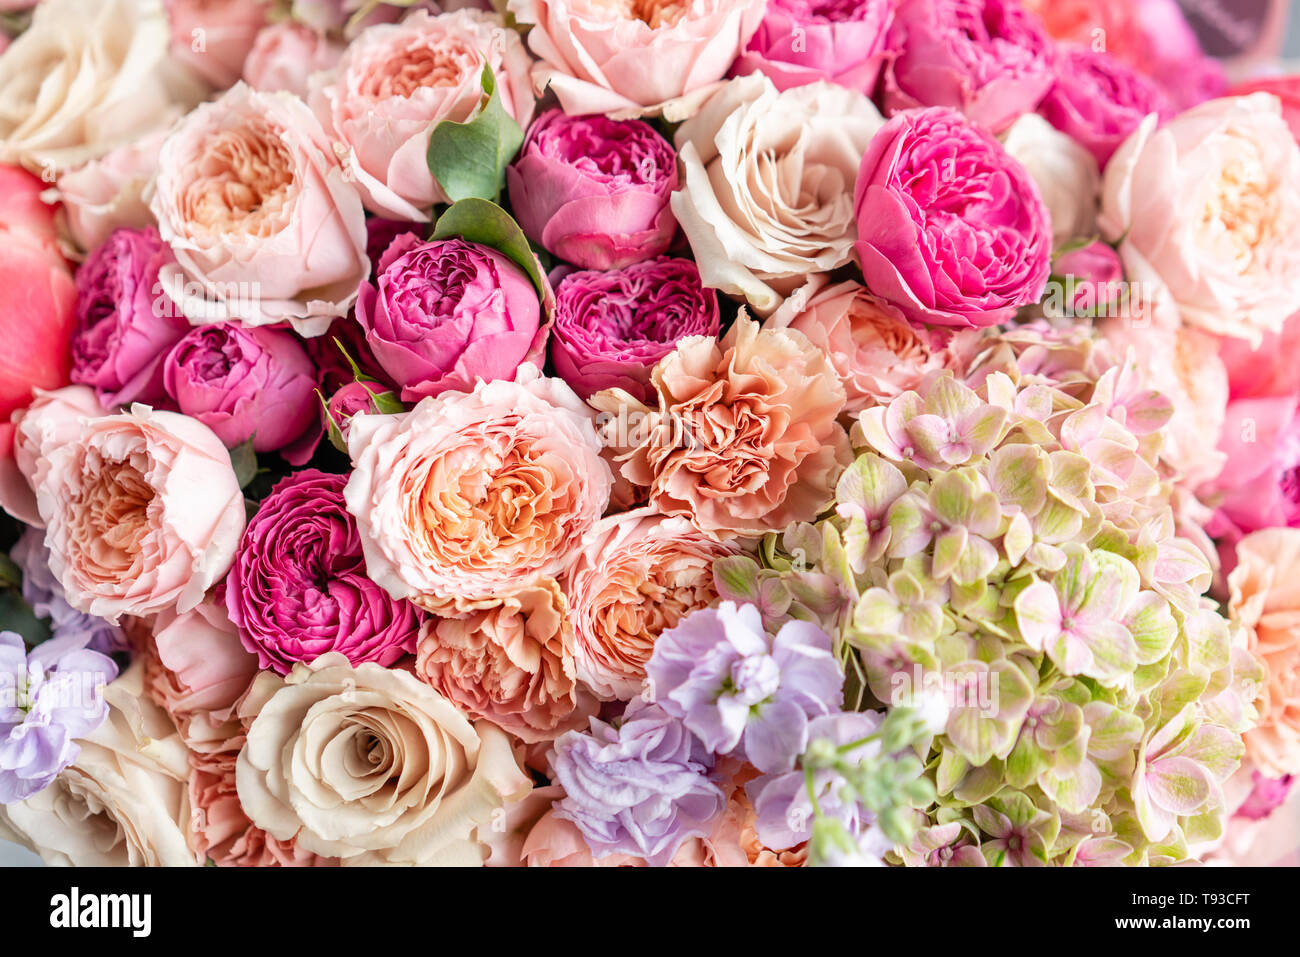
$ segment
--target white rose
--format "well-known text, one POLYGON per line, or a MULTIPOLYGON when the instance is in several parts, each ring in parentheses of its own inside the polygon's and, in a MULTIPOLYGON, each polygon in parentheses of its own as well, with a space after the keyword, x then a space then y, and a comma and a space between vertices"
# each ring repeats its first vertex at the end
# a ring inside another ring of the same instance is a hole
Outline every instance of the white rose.
POLYGON ((853 196, 855 180, 866 148, 884 121, 869 99, 857 92, 821 81, 779 92, 769 78, 757 73, 729 80, 675 136, 685 174, 683 188, 671 195, 671 207, 692 246, 704 284, 749 301, 755 312, 768 316, 809 273, 827 272, 851 262, 856 236, 853 196))
POLYGON ((1037 185, 1049 210, 1055 245, 1060 245, 1072 239, 1090 238, 1096 235, 1101 176, 1095 158, 1083 147, 1036 114, 1025 114, 1005 134, 1004 145, 1009 154, 1024 166, 1037 185))
POLYGON ((0 58, 0 163, 25 166, 37 172, 66 170, 135 140, 149 132, 167 126, 203 98, 207 87, 169 55, 169 26, 159 0, 47 0, 37 8, 31 25, 0 58))
POLYGON ((0 807, 0 836, 13 838, 38 853, 47 864, 69 866, 196 866, 198 861, 182 830, 191 813, 187 784, 189 773, 187 750, 167 715, 144 696, 142 664, 136 663, 104 690, 109 717, 91 736, 80 740, 79 758, 61 773, 50 786, 27 800, 0 807))
POLYGON ((486 852, 471 835, 508 801, 524 796, 532 786, 515 761, 508 735, 488 722, 473 724, 443 697, 410 674, 369 663, 353 668, 341 654, 331 652, 295 669, 285 680, 263 671, 240 707, 240 717, 253 718, 235 770, 238 795, 250 820, 279 840, 295 840, 300 849, 358 864, 480 865, 486 852))

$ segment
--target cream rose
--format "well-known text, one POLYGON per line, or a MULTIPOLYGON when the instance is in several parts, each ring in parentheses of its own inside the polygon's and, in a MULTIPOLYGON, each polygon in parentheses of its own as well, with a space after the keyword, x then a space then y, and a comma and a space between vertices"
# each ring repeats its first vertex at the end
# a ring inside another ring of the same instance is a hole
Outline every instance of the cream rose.
POLYGON ((244 499, 226 449, 210 429, 190 417, 137 405, 128 413, 80 420, 76 437, 53 448, 43 448, 35 467, 34 485, 38 510, 45 525, 51 570, 62 582, 69 604, 81 611, 115 621, 122 615, 145 616, 172 608, 182 613, 198 605, 209 587, 219 581, 229 567, 245 524, 244 499))
POLYGON ((1096 160, 1086 149, 1036 114, 1025 114, 1011 126, 1004 137, 1004 145, 1008 153, 1023 165, 1039 189, 1049 212, 1055 244, 1060 245, 1072 239, 1083 239, 1095 236, 1101 185, 1101 174, 1096 160))
POLYGON ((767 4, 761 0, 508 0, 507 7, 519 23, 530 26, 527 43, 540 61, 533 69, 534 87, 539 93, 549 87, 555 92, 566 114, 606 114, 615 119, 661 114, 672 123, 690 117, 717 86, 760 25, 767 4))
POLYGON ((344 170, 318 120, 301 100, 287 93, 258 93, 241 82, 220 98, 195 110, 174 130, 163 145, 151 207, 164 240, 171 246, 179 266, 164 267, 160 280, 194 325, 236 318, 253 326, 288 320, 303 336, 320 335, 334 318, 346 315, 370 269, 364 211, 359 193, 344 170), (175 295, 189 279, 202 285, 203 296, 175 295))
POLYGON ((1128 280, 1152 285, 1156 321, 1166 325, 1182 323, 1258 343, 1265 332, 1276 332, 1300 307, 1300 151, 1274 95, 1259 93, 1203 103, 1159 127, 1156 116, 1148 117, 1107 164, 1099 226, 1105 239, 1118 242, 1128 280))
POLYGON ((766 316, 811 273, 827 272, 851 262, 857 233, 854 210, 854 184, 867 145, 884 121, 869 99, 857 92, 821 81, 780 92, 762 73, 732 79, 677 131, 675 138, 685 175, 682 188, 670 196, 671 207, 692 247, 704 284, 748 301, 755 311, 766 316))
POLYGON ((478 114, 483 97, 481 78, 485 65, 492 69, 502 107, 526 129, 531 119, 535 101, 528 84, 528 72, 532 62, 516 32, 504 28, 499 17, 472 9, 435 16, 419 9, 397 24, 381 24, 365 30, 350 44, 336 70, 312 77, 309 100, 326 128, 344 145, 346 166, 362 190, 368 208, 382 216, 411 221, 428 221, 430 206, 449 201, 429 170, 427 156, 432 128, 441 121, 467 122, 478 114))
POLYGON ((203 98, 207 87, 168 54, 169 25, 159 0, 46 0, 36 9, 31 26, 0 57, 0 164, 21 164, 37 172, 66 170, 168 125, 203 98))
POLYGON ((265 671, 259 676, 239 710, 252 721, 235 769, 239 799, 252 822, 280 841, 296 840, 298 848, 353 864, 479 865, 485 853, 471 835, 508 801, 521 798, 532 787, 512 754, 509 736, 488 722, 471 723, 442 696, 407 672, 367 663, 354 669, 341 654, 329 652, 309 665, 298 665, 285 680, 265 671))
POLYGON ((195 866, 198 862, 181 826, 190 816, 187 751, 165 713, 144 696, 143 668, 137 663, 104 689, 109 717, 92 735, 80 741, 80 755, 49 787, 24 801, 0 807, 0 832, 6 826, 27 846, 40 855, 47 864, 71 866, 195 866))

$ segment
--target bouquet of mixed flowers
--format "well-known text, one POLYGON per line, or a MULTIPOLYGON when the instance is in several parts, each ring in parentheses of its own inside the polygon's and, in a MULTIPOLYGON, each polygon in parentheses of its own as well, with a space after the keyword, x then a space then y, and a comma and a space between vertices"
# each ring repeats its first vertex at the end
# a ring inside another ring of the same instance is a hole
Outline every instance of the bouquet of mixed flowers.
POLYGON ((1255 47, 1226 56, 1174 0, 485 0, 0 0, 0 548, 0 833, 52 863, 170 865, 1093 866, 1282 859, 1300 838, 1256 840, 1300 773, 1300 88, 1255 47))

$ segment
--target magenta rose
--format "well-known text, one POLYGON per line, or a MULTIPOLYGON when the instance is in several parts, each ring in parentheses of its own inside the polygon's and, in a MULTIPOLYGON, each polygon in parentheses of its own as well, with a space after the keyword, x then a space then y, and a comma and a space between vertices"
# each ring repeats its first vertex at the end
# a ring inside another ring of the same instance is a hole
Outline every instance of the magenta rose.
POLYGON ((287 675, 296 662, 309 663, 328 652, 342 653, 354 665, 372 661, 387 667, 414 649, 421 618, 408 601, 395 599, 368 577, 355 521, 345 508, 342 491, 348 477, 304 469, 281 480, 260 504, 240 543, 225 586, 225 604, 245 648, 259 657, 259 667, 287 675))
POLYGON ((963 112, 971 121, 1000 134, 1022 115, 1034 111, 1055 80, 1051 41, 1037 17, 1025 10, 1019 0, 901 0, 887 44, 896 53, 884 72, 884 106, 887 114, 920 106, 946 106, 963 112))
POLYGON ((1111 55, 1076 46, 1063 46, 1059 51, 1057 80, 1038 110, 1054 126, 1089 150, 1103 169, 1118 148, 1139 126, 1145 117, 1154 113, 1165 119, 1171 115, 1170 107, 1162 91, 1154 82, 1111 55))
MULTIPOLYGON (((256 453, 285 449, 318 425, 317 370, 298 338, 286 330, 266 327, 243 327, 233 322, 193 328, 167 355, 163 368, 165 389, 182 413, 194 417, 212 429, 229 449, 251 440, 256 453)), ((306 459, 286 453, 293 460, 306 459)))
POLYGON ((646 123, 633 120, 617 121, 601 116, 570 116, 557 109, 543 114, 532 127, 516 161, 506 171, 512 209, 525 233, 548 251, 585 269, 612 269, 658 256, 668 249, 678 225, 669 207, 669 194, 678 187, 677 157, 671 145, 646 123))
POLYGON ((190 328, 189 323, 166 295, 159 280, 159 269, 175 260, 156 228, 114 230, 103 245, 94 250, 76 274, 78 332, 73 341, 72 381, 93 387, 104 406, 124 405, 137 401, 153 405, 165 401, 161 363, 170 350, 190 328))
POLYGON ((769 0, 762 23, 732 67, 732 76, 742 76, 757 71, 767 75, 780 90, 824 80, 873 96, 883 63, 888 55, 887 37, 899 0, 769 0))
POLYGON ((855 246, 869 290, 898 307, 911 321, 954 326, 988 327, 1009 319, 1017 308, 1039 301, 1049 276, 1052 232, 1048 213, 1034 180, 992 136, 950 109, 939 107, 905 112, 892 119, 873 139, 863 159, 854 195, 859 238, 855 246))
POLYGON ((356 314, 376 359, 392 381, 401 387, 402 401, 413 401, 449 390, 471 391, 476 380, 511 379, 522 362, 541 353, 546 338, 537 292, 527 274, 498 251, 457 238, 423 243, 416 235, 399 235, 382 259, 376 282, 361 285, 356 314))
POLYGON ((680 340, 689 336, 717 336, 721 325, 716 291, 703 287, 696 264, 689 260, 664 257, 611 272, 584 271, 570 273, 561 280, 556 291, 555 320, 549 352, 556 371, 582 399, 608 388, 622 388, 644 403, 651 400, 650 372, 659 360, 673 351, 680 340))

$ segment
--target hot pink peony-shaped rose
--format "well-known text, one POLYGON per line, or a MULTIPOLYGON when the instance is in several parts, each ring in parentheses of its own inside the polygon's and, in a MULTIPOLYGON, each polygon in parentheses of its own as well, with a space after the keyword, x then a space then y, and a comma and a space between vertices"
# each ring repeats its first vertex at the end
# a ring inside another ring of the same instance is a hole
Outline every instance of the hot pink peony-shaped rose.
POLYGON ((1066 45, 1059 49, 1057 57, 1057 78, 1038 111, 1057 128, 1087 148, 1103 168, 1123 142, 1133 133, 1148 115, 1155 114, 1163 120, 1172 115, 1172 110, 1162 91, 1154 82, 1109 54, 1093 52, 1090 48, 1066 45))
POLYGON ((590 271, 569 273, 557 286, 550 354, 556 371, 583 399, 604 389, 621 388, 642 401, 649 401, 653 391, 649 377, 653 366, 687 336, 717 336, 720 322, 717 293, 703 287, 696 265, 690 260, 665 257, 605 273, 590 271))
POLYGON ((678 186, 676 155, 670 144, 647 124, 636 120, 615 121, 603 116, 571 116, 558 109, 544 113, 531 127, 519 154, 506 173, 512 209, 523 231, 550 252, 585 269, 614 269, 663 254, 671 244, 677 225, 668 203, 669 194, 678 186))
POLYGON ((732 67, 731 74, 738 76, 758 71, 767 75, 780 90, 821 80, 825 80, 872 96, 875 91, 881 68, 890 53, 887 38, 899 0, 769 0, 764 17, 758 29, 732 67))
POLYGON ((400 386, 404 402, 450 390, 470 390, 477 379, 510 379, 524 361, 539 359, 544 352, 547 331, 541 324, 541 308, 533 282, 516 264, 494 249, 457 238, 423 243, 415 234, 400 234, 383 256, 375 282, 362 285, 356 314, 374 356, 390 379, 400 386))
POLYGON ((765 6, 764 0, 651 0, 641 5, 612 3, 607 0, 508 0, 507 7, 519 23, 530 26, 527 43, 540 61, 532 69, 535 89, 552 88, 566 114, 604 114, 619 119, 662 114, 670 123, 687 118, 706 100, 759 26, 765 6))
POLYGON ((554 578, 540 578, 536 583, 478 608, 462 619, 428 620, 423 627, 417 649, 416 674, 472 718, 484 718, 528 743, 552 740, 567 731, 584 728, 595 709, 595 700, 579 688, 573 654, 573 634, 565 598, 554 578))
POLYGON ((192 327, 162 289, 160 271, 176 260, 154 227, 136 230, 121 229, 112 233, 105 244, 94 250, 76 274, 78 331, 73 343, 72 381, 94 387, 101 402, 110 407, 139 401, 153 406, 167 401, 163 385, 163 361, 169 351, 192 327))
POLYGON ((269 92, 285 90, 301 97, 308 96, 310 77, 313 73, 334 68, 343 55, 344 47, 302 23, 287 21, 266 26, 258 34, 243 64, 242 73, 244 79, 253 89, 269 92))
POLYGON ((1054 81, 1051 41, 1037 17, 1025 10, 1019 0, 900 0, 896 18, 887 42, 894 56, 885 68, 883 98, 886 114, 922 106, 945 106, 959 111, 975 124, 1000 134, 1022 115, 1034 111, 1054 81))
POLYGON ((305 469, 281 480, 260 504, 241 541, 225 587, 225 603, 245 648, 258 656, 259 666, 286 675, 296 662, 308 663, 330 652, 339 652, 355 665, 371 660, 388 667, 414 649, 420 616, 408 602, 392 598, 368 576, 355 521, 345 508, 342 490, 348 478, 305 469))
POLYGON ((834 498, 835 481, 853 457, 847 434, 837 421, 847 397, 827 357, 799 331, 763 328, 742 314, 721 342, 701 335, 684 340, 652 372, 657 408, 635 407, 630 396, 602 392, 592 403, 614 414, 603 426, 607 440, 618 442, 621 423, 637 416, 637 426, 623 437, 626 450, 620 454, 622 475, 636 485, 648 487, 649 504, 663 514, 685 516, 702 531, 727 535, 761 535, 794 522, 813 521, 834 498))
POLYGON ((164 285, 193 323, 239 319, 254 326, 289 320, 304 335, 320 335, 333 319, 346 314, 369 271, 364 211, 355 184, 350 181, 319 122, 301 100, 287 93, 260 93, 241 83, 215 101, 196 108, 174 130, 163 145, 151 207, 164 240, 171 246, 185 275, 164 273, 164 285), (197 295, 177 295, 188 281, 198 284, 197 295))
POLYGON ((225 90, 240 78, 245 60, 253 46, 258 33, 266 23, 272 6, 271 0, 163 0, 171 29, 171 52, 173 57, 190 68, 218 90, 225 90))
POLYGON ((1213 528, 1213 534, 1227 533, 1237 535, 1273 527, 1300 527, 1300 413, 1296 394, 1239 399, 1228 403, 1219 433, 1218 447, 1224 464, 1221 472, 1197 491, 1202 499, 1219 510, 1218 520, 1227 522, 1227 529, 1213 528))
POLYGON ((314 438, 320 412, 316 393, 318 371, 299 340, 287 330, 257 327, 245 328, 235 322, 194 328, 171 349, 162 366, 165 389, 179 410, 210 427, 229 449, 252 440, 254 452, 284 451, 286 456, 301 465, 303 448, 285 448, 295 444, 306 444, 307 432, 314 438))
POLYGON ((736 553, 734 547, 699 531, 682 517, 665 517, 648 508, 607 516, 592 528, 564 582, 575 630, 574 655, 580 680, 603 700, 629 700, 640 692, 645 678, 645 667, 659 635, 696 609, 706 607, 717 598, 712 567, 715 559, 736 553))
POLYGON ((245 523, 244 500, 226 449, 210 429, 189 417, 136 405, 127 413, 80 420, 78 436, 43 453, 36 465, 34 485, 41 519, 46 524, 51 569, 62 582, 68 603, 81 611, 115 621, 122 615, 144 616, 173 608, 182 613, 195 607, 229 567, 245 523))
POLYGON ((485 66, 491 67, 503 109, 526 129, 535 105, 527 80, 531 60, 516 32, 506 29, 497 17, 473 9, 434 16, 419 9, 397 24, 372 26, 351 42, 334 72, 313 76, 309 101, 323 123, 346 148, 344 162, 360 188, 368 208, 377 215, 428 222, 431 205, 449 201, 429 169, 427 157, 432 127, 443 120, 463 123, 477 116, 484 97, 481 78, 485 66))
POLYGON ((514 381, 479 382, 471 393, 451 392, 423 400, 405 415, 357 416, 352 421, 348 443, 354 470, 344 491, 349 511, 357 518, 369 576, 397 598, 410 598, 438 613, 464 614, 475 601, 511 592, 541 576, 557 576, 567 567, 584 534, 605 511, 612 483, 590 411, 561 380, 542 377, 535 367, 526 364, 514 381))
POLYGON ((856 249, 869 290, 899 308, 910 321, 944 325, 985 327, 1007 321, 1017 308, 1039 301, 1049 276, 1052 233, 1049 215, 1033 180, 990 134, 970 124, 952 110, 939 107, 899 114, 876 135, 863 159, 855 193, 858 234, 856 249))

